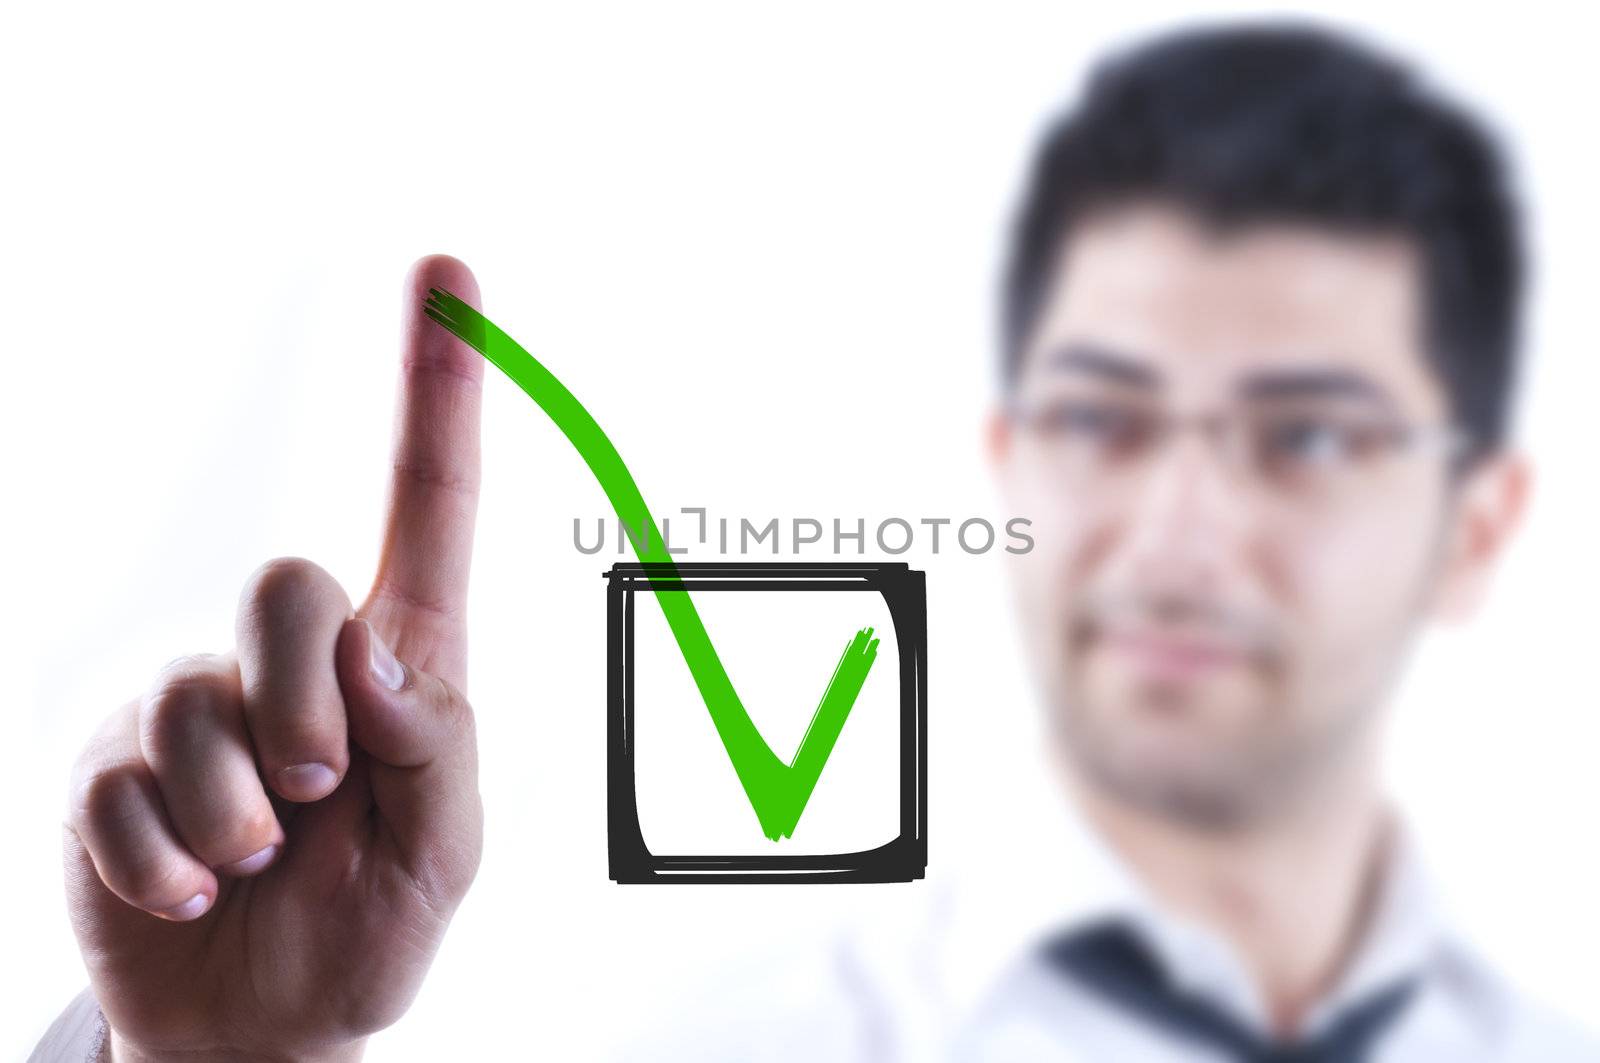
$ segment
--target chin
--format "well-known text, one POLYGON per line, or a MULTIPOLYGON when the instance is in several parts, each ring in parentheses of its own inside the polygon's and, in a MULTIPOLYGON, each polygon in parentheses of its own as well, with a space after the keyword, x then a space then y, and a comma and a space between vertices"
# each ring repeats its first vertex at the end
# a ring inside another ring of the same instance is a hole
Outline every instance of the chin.
POLYGON ((1217 830, 1237 826, 1251 819, 1253 804, 1247 779, 1242 772, 1227 770, 1215 759, 1202 756, 1198 750, 1175 750, 1165 744, 1154 747, 1141 745, 1100 755, 1088 755, 1088 770, 1094 783, 1118 802, 1194 827, 1217 830))
POLYGON ((1252 805, 1251 771, 1247 767, 1252 738, 1227 725, 1239 716, 1184 691, 1149 700, 1142 698, 1104 704, 1068 722, 1068 735, 1073 759, 1096 788, 1118 801, 1197 826, 1225 827, 1247 819, 1252 805))

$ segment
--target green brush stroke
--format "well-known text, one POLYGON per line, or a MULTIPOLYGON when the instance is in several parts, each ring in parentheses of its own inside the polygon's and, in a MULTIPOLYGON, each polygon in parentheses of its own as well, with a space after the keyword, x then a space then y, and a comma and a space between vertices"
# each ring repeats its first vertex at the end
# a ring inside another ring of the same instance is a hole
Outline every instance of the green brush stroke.
MULTIPOLYGON (((792 762, 785 764, 766 743, 739 699, 687 590, 666 590, 654 594, 766 837, 774 841, 791 836, 875 659, 878 642, 869 628, 858 631, 846 645, 792 762)), ((595 477, 624 527, 644 529, 643 543, 628 535, 640 563, 666 567, 648 578, 667 584, 678 582, 679 574, 636 484, 612 443, 591 415, 553 374, 490 320, 448 291, 431 289, 423 311, 496 365, 536 402, 575 447, 595 477)))

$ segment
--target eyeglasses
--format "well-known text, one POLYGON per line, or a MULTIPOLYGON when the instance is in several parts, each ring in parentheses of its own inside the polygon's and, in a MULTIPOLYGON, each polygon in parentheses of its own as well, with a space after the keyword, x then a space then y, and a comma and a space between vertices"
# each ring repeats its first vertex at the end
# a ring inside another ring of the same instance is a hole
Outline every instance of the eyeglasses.
POLYGON ((1349 403, 1298 402, 1245 405, 1214 413, 1180 417, 1147 401, 1098 397, 1059 399, 1030 407, 1016 402, 1007 409, 1010 419, 1033 438, 1046 462, 1066 486, 1081 492, 1104 491, 1136 481, 1165 443, 1184 430, 1197 429, 1220 451, 1228 467, 1246 484, 1269 497, 1303 506, 1334 504, 1361 497, 1400 456, 1432 454, 1454 462, 1469 451, 1469 435, 1454 423, 1409 423, 1381 412, 1351 408, 1349 403))

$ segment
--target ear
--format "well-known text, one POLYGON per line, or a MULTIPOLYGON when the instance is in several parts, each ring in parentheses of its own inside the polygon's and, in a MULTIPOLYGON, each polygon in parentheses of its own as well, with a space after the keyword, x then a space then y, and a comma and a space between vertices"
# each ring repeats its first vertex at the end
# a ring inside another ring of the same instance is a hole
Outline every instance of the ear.
POLYGON ((984 425, 984 449, 992 470, 1002 481, 1005 477, 1011 455, 1013 430, 1011 422, 999 405, 994 405, 990 410, 984 425))
POLYGON ((1532 469, 1524 455, 1506 452, 1483 460, 1457 488, 1447 533, 1446 551, 1433 596, 1433 614, 1444 621, 1463 622, 1475 615, 1487 591, 1490 579, 1523 517, 1532 487, 1532 469))

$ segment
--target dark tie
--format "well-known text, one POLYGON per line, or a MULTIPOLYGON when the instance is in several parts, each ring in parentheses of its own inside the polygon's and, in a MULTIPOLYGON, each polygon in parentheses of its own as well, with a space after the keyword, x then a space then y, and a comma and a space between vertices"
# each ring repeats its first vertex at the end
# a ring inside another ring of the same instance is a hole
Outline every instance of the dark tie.
POLYGON ((1044 951, 1051 964, 1095 993, 1153 1025, 1221 1052, 1225 1058, 1242 1063, 1366 1063, 1381 1032, 1397 1019, 1413 995, 1415 986, 1410 980, 1392 986, 1347 1011, 1312 1041, 1270 1042, 1212 1004, 1175 990, 1139 936, 1120 921, 1107 921, 1065 934, 1048 942, 1044 951))

